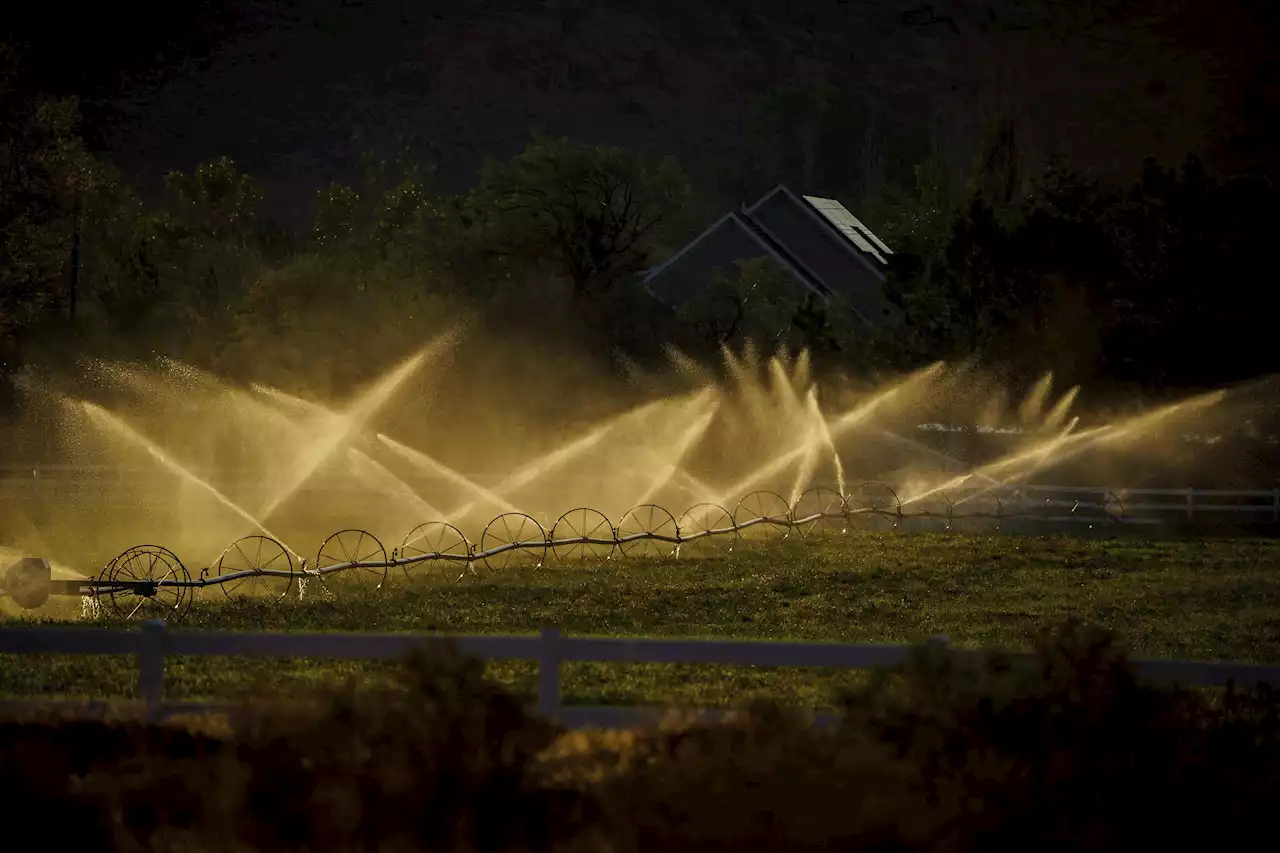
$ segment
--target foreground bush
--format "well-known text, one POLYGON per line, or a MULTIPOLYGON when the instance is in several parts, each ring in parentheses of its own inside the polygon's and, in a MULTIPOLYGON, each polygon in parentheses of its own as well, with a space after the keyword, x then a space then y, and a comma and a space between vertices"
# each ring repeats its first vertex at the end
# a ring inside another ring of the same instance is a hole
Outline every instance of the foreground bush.
POLYGON ((1025 659, 929 650, 844 698, 842 722, 823 732, 787 709, 761 706, 720 724, 671 725, 625 733, 565 733, 529 714, 520 700, 484 679, 481 665, 447 656, 417 658, 398 687, 350 686, 300 701, 249 708, 218 738, 177 728, 78 723, 0 727, 0 776, 9 792, 5 810, 34 823, 46 843, 62 848, 140 850, 562 850, 571 851, 912 850, 925 851, 1187 849, 1267 837, 1266 806, 1280 793, 1279 704, 1269 692, 1188 693, 1154 689, 1137 681, 1109 636, 1068 625, 1025 659))

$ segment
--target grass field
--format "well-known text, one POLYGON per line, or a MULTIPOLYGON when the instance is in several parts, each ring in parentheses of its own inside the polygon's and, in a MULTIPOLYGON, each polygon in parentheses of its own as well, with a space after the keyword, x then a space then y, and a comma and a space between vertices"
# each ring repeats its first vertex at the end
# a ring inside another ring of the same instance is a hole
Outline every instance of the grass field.
MULTIPOLYGON (((304 600, 228 602, 218 590, 205 590, 182 626, 186 629, 299 631, 304 630, 490 634, 533 633, 549 625, 569 634, 701 637, 904 643, 943 633, 957 644, 1026 649, 1038 634, 1073 616, 1115 631, 1135 656, 1280 662, 1280 541, 1256 538, 1162 541, 1125 537, 1088 539, 1048 536, 851 533, 740 549, 724 557, 697 559, 624 559, 592 566, 486 573, 456 582, 437 576, 406 577, 395 569, 383 590, 352 588, 344 582, 327 601, 309 587, 304 600)), ((820 670, 654 665, 571 664, 564 667, 563 686, 568 703, 733 705, 764 696, 812 707, 825 707, 840 686, 854 684, 857 674, 820 670)), ((378 678, 391 666, 317 661, 258 661, 238 659, 170 659, 165 688, 173 699, 230 698, 355 675, 378 678)), ((126 697, 134 694, 136 676, 132 659, 107 657, 0 656, 0 692, 13 695, 126 697)), ((522 691, 534 691, 534 665, 496 662, 489 672, 522 691)))

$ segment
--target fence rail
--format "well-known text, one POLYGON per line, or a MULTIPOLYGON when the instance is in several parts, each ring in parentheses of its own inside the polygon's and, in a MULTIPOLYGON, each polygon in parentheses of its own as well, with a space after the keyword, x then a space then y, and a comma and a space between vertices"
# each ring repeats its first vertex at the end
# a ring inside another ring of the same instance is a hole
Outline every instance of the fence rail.
MULTIPOLYGON (((165 702, 164 673, 167 657, 227 656, 361 660, 394 660, 432 644, 451 644, 464 654, 486 660, 531 660, 539 665, 536 702, 538 711, 571 727, 618 727, 638 724, 670 709, 648 707, 566 706, 562 704, 560 664, 576 661, 863 669, 891 667, 906 662, 914 647, 903 645, 804 643, 740 640, 569 637, 550 627, 535 636, 458 636, 391 634, 171 632, 163 620, 143 621, 137 630, 48 627, 0 628, 0 654, 133 655, 138 659, 138 692, 146 718, 157 723, 171 715, 224 708, 215 703, 165 702)), ((1280 688, 1280 667, 1245 663, 1162 660, 1134 660, 1138 674, 1153 681, 1199 687, 1266 685, 1280 688)), ((84 709, 86 703, 54 703, 26 699, 0 703, 12 707, 38 707, 49 703, 84 709)), ((930 637, 927 643, 947 648, 946 636, 930 637)), ((817 715, 817 724, 831 723, 830 715, 817 715)))
MULTIPOLYGON (((1232 515, 1247 523, 1269 522, 1280 526, 1280 489, 1123 488, 1119 487, 1012 484, 944 489, 924 501, 906 501, 894 511, 902 520, 981 516, 985 513, 966 513, 958 508, 976 492, 1003 503, 1003 514, 1056 522, 1089 521, 1090 510, 1117 517, 1130 524, 1164 524, 1182 521, 1207 520, 1199 514, 1208 513, 1212 522, 1226 522, 1232 515)), ((0 496, 45 502, 97 491, 104 485, 132 484, 145 491, 156 480, 153 468, 55 464, 47 465, 0 464, 0 496)), ((260 471, 248 468, 223 470, 216 472, 241 485, 249 486, 260 481, 260 471)), ((102 500, 103 505, 134 505, 134 496, 122 496, 114 500, 102 500)))

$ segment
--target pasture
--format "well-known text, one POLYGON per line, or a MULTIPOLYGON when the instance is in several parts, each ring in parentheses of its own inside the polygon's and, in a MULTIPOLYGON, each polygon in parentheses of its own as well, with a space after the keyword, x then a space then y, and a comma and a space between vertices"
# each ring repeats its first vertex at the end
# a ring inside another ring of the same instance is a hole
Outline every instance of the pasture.
MULTIPOLYGON (((957 645, 1028 649, 1039 635, 1072 617, 1116 632, 1133 656, 1273 662, 1280 660, 1280 541, 1259 538, 1151 539, 1134 536, 1098 537, 851 532, 765 544, 742 543, 727 555, 696 558, 622 558, 492 572, 481 566, 467 575, 424 568, 391 569, 381 590, 354 573, 308 584, 301 599, 295 586, 284 601, 228 600, 216 587, 203 590, 180 630, 421 632, 447 634, 531 634, 548 625, 572 635, 703 637, 908 644, 942 633, 957 645)), ((820 670, 578 663, 564 665, 563 685, 567 703, 731 706, 761 697, 812 708, 828 707, 837 689, 857 683, 858 674, 820 670)), ((166 694, 174 700, 233 699, 358 676, 378 680, 390 674, 390 666, 323 661, 177 658, 167 668, 166 694)), ((0 690, 6 696, 128 698, 136 691, 134 662, 112 657, 7 656, 0 661, 0 690)), ((520 693, 534 691, 533 665, 494 662, 488 672, 520 693)))

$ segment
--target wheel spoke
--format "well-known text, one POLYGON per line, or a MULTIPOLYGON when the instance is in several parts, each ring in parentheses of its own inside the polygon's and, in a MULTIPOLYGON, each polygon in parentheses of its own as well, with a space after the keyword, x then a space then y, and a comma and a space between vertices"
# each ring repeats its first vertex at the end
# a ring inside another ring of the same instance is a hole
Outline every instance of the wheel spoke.
POLYGON ((728 511, 716 504, 699 504, 687 510, 676 525, 682 539, 715 530, 731 529, 729 533, 715 533, 700 536, 687 542, 682 543, 680 553, 682 557, 706 557, 727 553, 733 549, 737 536, 732 530, 733 520, 728 511))
MULTIPOLYGON (((357 529, 347 529, 334 534, 322 543, 317 556, 316 565, 318 569, 339 565, 351 568, 350 564, 361 564, 356 575, 375 580, 374 589, 380 589, 386 581, 388 565, 386 551, 379 540, 369 532, 357 529)), ((347 573, 345 569, 337 574, 347 573)))
POLYGON ((547 549, 547 538, 544 530, 536 520, 524 513, 504 513, 491 521, 481 536, 480 552, 484 554, 483 561, 489 570, 498 571, 510 567, 540 568, 545 558, 547 549), (499 548, 507 548, 500 553, 490 555, 487 553, 499 548))
POLYGON ((106 566, 98 579, 112 588, 105 596, 116 615, 130 621, 154 608, 160 608, 171 622, 180 620, 193 598, 190 575, 175 555, 166 549, 151 545, 131 547, 106 566))
POLYGON ((641 537, 627 542, 618 541, 618 551, 626 556, 639 556, 658 557, 670 555, 674 550, 674 545, 657 537, 673 535, 677 527, 675 520, 668 511, 658 506, 650 504, 633 508, 624 515, 618 526, 618 539, 623 540, 633 536, 641 537))
POLYGON ((590 561, 603 562, 611 558, 617 543, 612 541, 607 544, 585 542, 559 545, 555 543, 580 539, 605 539, 601 532, 607 530, 612 540, 612 527, 607 517, 598 511, 590 508, 579 508, 564 513, 553 525, 550 536, 552 554, 557 564, 580 563, 590 561))

